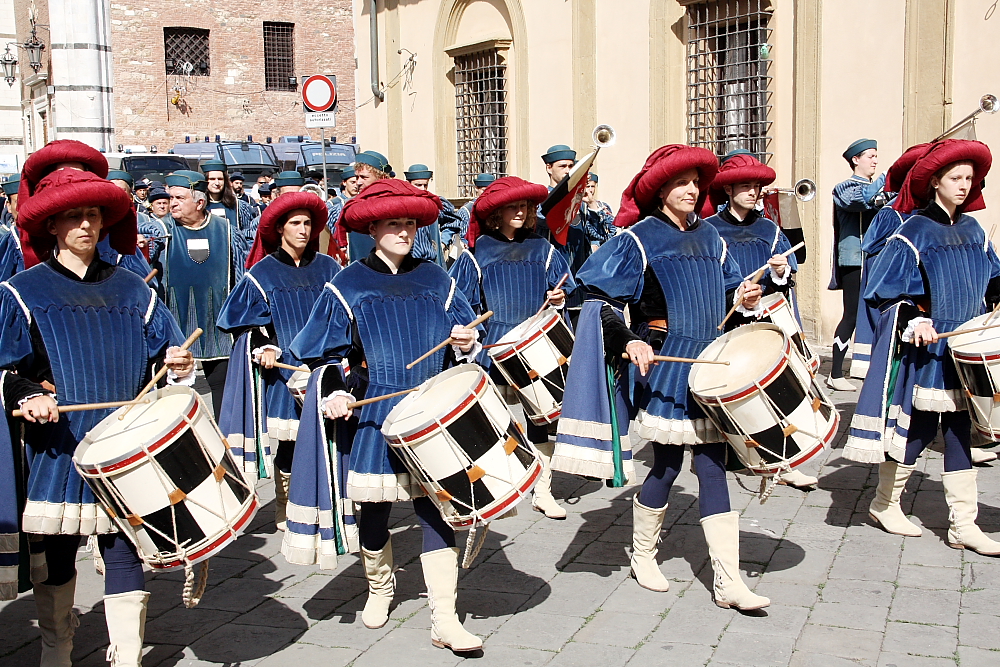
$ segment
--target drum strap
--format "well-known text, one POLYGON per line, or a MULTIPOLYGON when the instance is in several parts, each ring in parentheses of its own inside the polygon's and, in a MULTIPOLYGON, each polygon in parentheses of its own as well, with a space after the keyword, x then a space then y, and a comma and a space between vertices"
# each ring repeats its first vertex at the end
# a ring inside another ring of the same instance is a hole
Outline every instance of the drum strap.
POLYGON ((197 564, 198 569, 197 582, 193 564, 189 562, 185 562, 185 579, 182 596, 186 608, 193 608, 198 605, 205 592, 207 586, 209 570, 208 564, 209 560, 207 559, 197 564))

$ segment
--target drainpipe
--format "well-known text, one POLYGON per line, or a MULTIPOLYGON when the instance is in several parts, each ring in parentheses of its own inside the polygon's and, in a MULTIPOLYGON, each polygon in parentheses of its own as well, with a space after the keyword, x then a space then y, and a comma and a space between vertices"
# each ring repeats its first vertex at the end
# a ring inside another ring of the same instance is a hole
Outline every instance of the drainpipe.
POLYGON ((370 0, 370 70, 371 88, 374 96, 379 102, 384 101, 385 95, 380 85, 378 54, 377 4, 377 0, 370 0))

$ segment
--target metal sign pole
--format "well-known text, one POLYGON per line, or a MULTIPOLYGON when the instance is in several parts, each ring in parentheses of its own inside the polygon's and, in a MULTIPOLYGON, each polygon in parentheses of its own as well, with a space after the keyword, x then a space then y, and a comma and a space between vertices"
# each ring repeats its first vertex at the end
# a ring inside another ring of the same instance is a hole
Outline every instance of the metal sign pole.
POLYGON ((327 173, 326 144, 325 127, 321 127, 321 139, 322 161, 322 165, 323 175, 322 179, 323 187, 323 200, 326 201, 329 196, 329 187, 327 173))

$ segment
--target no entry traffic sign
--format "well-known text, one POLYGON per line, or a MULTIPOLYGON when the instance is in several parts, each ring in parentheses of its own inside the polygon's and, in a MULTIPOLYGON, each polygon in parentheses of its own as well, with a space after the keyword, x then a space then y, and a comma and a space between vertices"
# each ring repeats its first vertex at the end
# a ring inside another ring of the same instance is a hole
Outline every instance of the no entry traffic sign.
POLYGON ((335 110, 337 99, 335 77, 330 77, 323 75, 314 75, 307 78, 301 87, 303 106, 305 113, 305 127, 310 128, 336 127, 335 110))

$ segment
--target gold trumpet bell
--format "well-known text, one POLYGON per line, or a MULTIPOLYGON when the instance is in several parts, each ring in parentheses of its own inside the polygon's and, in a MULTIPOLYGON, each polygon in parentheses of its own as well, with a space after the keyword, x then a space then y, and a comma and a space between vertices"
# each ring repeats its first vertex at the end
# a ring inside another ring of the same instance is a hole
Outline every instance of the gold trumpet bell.
POLYGON ((600 124, 594 130, 592 136, 596 146, 602 148, 611 146, 616 143, 616 131, 610 125, 600 124))

